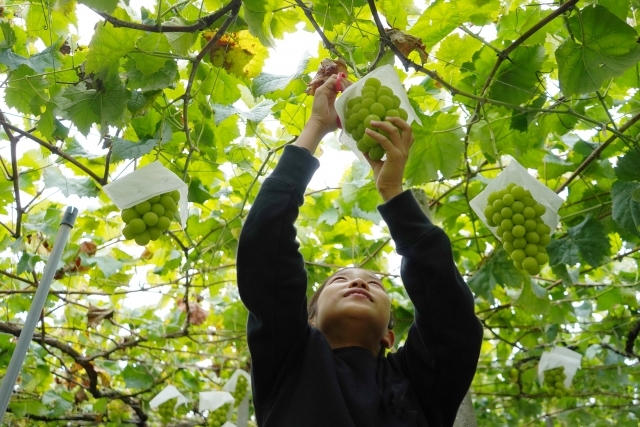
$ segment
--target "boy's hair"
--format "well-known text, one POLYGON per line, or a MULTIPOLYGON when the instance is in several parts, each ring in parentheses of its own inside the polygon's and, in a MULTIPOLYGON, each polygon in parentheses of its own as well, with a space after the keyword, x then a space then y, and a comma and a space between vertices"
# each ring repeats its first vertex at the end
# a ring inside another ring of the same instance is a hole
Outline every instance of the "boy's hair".
MULTIPOLYGON (((349 268, 345 268, 339 270, 330 276, 324 281, 311 298, 308 303, 308 320, 311 321, 315 316, 317 312, 317 302, 320 295, 325 287, 329 282, 335 276, 342 271, 349 268)), ((393 329, 395 322, 395 316, 393 311, 393 307, 391 307, 389 321, 388 325, 388 329, 393 329)))

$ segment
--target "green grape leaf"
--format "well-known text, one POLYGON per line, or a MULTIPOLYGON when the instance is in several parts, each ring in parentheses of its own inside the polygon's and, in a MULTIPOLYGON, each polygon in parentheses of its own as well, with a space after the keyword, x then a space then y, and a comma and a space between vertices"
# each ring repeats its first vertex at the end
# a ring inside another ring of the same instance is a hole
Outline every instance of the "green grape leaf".
MULTIPOLYGON (((166 32, 168 33, 164 33, 165 37, 175 53, 182 56, 187 56, 191 47, 195 42, 198 36, 196 33, 166 32)), ((166 25, 170 25, 181 26, 188 25, 188 23, 181 19, 175 16, 163 24, 166 25)))
POLYGON ((165 61, 165 65, 154 73, 146 75, 136 67, 131 67, 127 73, 128 78, 127 87, 131 89, 140 89, 143 91, 149 91, 162 90, 166 88, 175 88, 175 82, 178 76, 178 68, 176 62, 170 59, 165 61))
POLYGON ((171 47, 166 36, 162 33, 151 33, 139 38, 136 42, 136 51, 129 54, 131 58, 135 61, 136 67, 143 75, 147 76, 152 75, 157 72, 166 67, 167 58, 165 56, 153 55, 153 53, 158 53, 166 55, 170 53, 171 47))
POLYGON ((203 203, 212 198, 206 188, 198 178, 193 178, 189 184, 188 191, 188 201, 191 202, 203 204, 203 203))
POLYGON ((602 6, 607 8, 611 12, 624 21, 629 13, 630 9, 630 0, 597 0, 597 3, 602 6))
POLYGON ((4 49, 6 48, 10 48, 16 43, 17 39, 15 32, 11 26, 8 22, 0 22, 0 29, 2 33, 2 40, 0 43, 0 48, 4 49))
POLYGON ((547 248, 550 260, 549 264, 553 266, 561 263, 572 266, 580 261, 578 255, 591 266, 598 266, 606 260, 610 252, 611 248, 609 239, 602 223, 589 214, 582 222, 575 226, 567 228, 567 236, 561 239, 553 239, 547 248))
POLYGON ((528 277, 524 281, 524 285, 520 294, 517 300, 517 304, 526 309, 528 313, 536 315, 546 314, 549 310, 550 306, 550 302, 547 295, 547 291, 533 280, 528 277))
POLYGON ((625 155, 619 158, 615 171, 617 178, 622 181, 640 181, 640 151, 636 149, 631 149, 626 152, 625 155))
POLYGON ((598 90, 602 85, 604 81, 623 74, 625 70, 637 64, 640 59, 640 46, 637 41, 638 37, 636 30, 604 7, 598 5, 582 9, 579 16, 575 15, 568 20, 576 38, 575 40, 568 39, 557 49, 556 54, 559 70, 559 77, 561 89, 566 96, 589 93, 598 90))
POLYGON ((612 216, 614 220, 620 227, 633 234, 640 236, 640 202, 634 200, 633 194, 640 187, 640 183, 636 182, 631 182, 617 181, 613 184, 611 192, 613 204, 612 208, 612 216))
POLYGON ((155 148, 159 141, 158 139, 149 139, 139 142, 135 142, 120 138, 114 137, 112 140, 112 161, 118 161, 128 159, 136 159, 151 152, 155 148))
POLYGON ((122 372, 122 374, 126 387, 132 389, 144 389, 150 387, 154 381, 154 377, 145 366, 139 365, 135 366, 135 367, 130 364, 129 363, 122 372))
POLYGON ((98 190, 94 182, 89 178, 82 178, 70 177, 63 175, 59 168, 52 166, 46 168, 43 174, 43 180, 46 188, 58 188, 66 198, 72 195, 76 195, 80 197, 96 197, 98 194, 98 190))
POLYGON ((87 135, 92 124, 97 123, 104 127, 110 125, 121 127, 130 94, 123 86, 108 87, 103 91, 99 92, 93 89, 87 89, 85 83, 80 83, 76 85, 68 87, 59 94, 54 101, 56 105, 57 114, 72 121, 84 135, 87 135))
POLYGON ((85 254, 81 254, 82 264, 88 266, 96 266, 102 273, 105 277, 109 277, 115 274, 121 270, 125 263, 111 257, 97 256, 88 256, 85 254))
POLYGON ((112 12, 116 9, 119 0, 79 0, 79 3, 83 4, 93 9, 108 13, 112 12))
POLYGON ((298 65, 296 72, 288 76, 281 76, 265 73, 263 73, 254 78, 252 87, 253 93, 257 96, 261 96, 265 94, 279 90, 285 89, 290 82, 301 77, 305 70, 309 62, 309 56, 306 54, 298 65))
POLYGON ((42 257, 28 253, 29 252, 23 252, 18 262, 17 267, 17 274, 21 274, 27 272, 32 272, 38 262, 42 261, 42 257))
POLYGON ((43 102, 48 101, 48 95, 46 90, 49 86, 50 81, 41 76, 35 76, 33 71, 26 66, 23 66, 12 73, 5 91, 5 101, 7 106, 15 108, 23 114, 30 114, 37 115, 41 114, 41 106, 43 102), (24 84, 26 80, 29 84, 24 84))
POLYGON ((109 23, 99 25, 89 45, 90 49, 86 59, 86 74, 93 73, 105 81, 106 77, 116 73, 120 64, 120 60, 135 49, 136 40, 143 34, 141 32, 124 28, 117 28, 109 23))
POLYGON ((496 285, 512 288, 519 288, 525 276, 521 271, 517 269, 509 258, 506 251, 500 246, 494 252, 468 281, 468 285, 475 294, 481 296, 488 301, 493 301, 493 297, 492 292, 496 285))
POLYGON ((235 107, 216 104, 212 106, 215 113, 215 123, 217 125, 233 114, 237 114, 246 119, 253 122, 260 122, 271 113, 271 109, 276 103, 270 100, 264 100, 248 111, 243 111, 235 107))
POLYGON ((632 198, 635 202, 639 202, 640 204, 640 187, 634 189, 632 193, 632 198))
POLYGON ((27 65, 38 73, 44 73, 48 69, 53 69, 62 66, 61 56, 59 50, 62 44, 62 38, 42 51, 29 57, 27 65))
POLYGON ((438 179, 438 170, 446 178, 451 176, 455 171, 461 160, 464 149, 462 138, 464 134, 459 127, 459 117, 454 114, 437 113, 430 117, 422 116, 423 126, 414 129, 415 141, 411 148, 406 168, 405 175, 409 185, 417 185, 438 179))
POLYGON ((27 65, 30 61, 26 58, 16 54, 9 47, 4 49, 0 49, 0 64, 6 65, 10 70, 14 70, 18 69, 22 65, 27 65))
POLYGON ((249 32, 260 40, 263 46, 270 48, 275 47, 275 41, 271 32, 270 26, 273 12, 256 12, 249 9, 248 5, 244 2, 244 16, 249 28, 249 32))
POLYGON ((211 67, 206 64, 200 64, 196 72, 196 81, 200 82, 200 92, 204 95, 211 95, 210 100, 212 103, 226 105, 231 104, 240 98, 241 93, 237 85, 243 83, 235 76, 228 73, 225 69, 216 67, 211 67))
POLYGON ((545 51, 543 47, 539 46, 520 46, 511 53, 510 57, 511 61, 504 61, 498 70, 490 88, 490 97, 497 100, 519 105, 529 100, 539 93, 538 87, 539 83, 537 72, 539 72, 545 57, 545 51))

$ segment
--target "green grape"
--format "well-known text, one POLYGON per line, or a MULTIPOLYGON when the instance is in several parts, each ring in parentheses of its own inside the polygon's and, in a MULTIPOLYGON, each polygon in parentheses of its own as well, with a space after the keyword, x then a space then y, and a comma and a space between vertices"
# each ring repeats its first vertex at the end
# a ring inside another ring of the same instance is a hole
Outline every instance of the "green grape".
POLYGON ((384 111, 393 109, 394 105, 393 101, 391 97, 386 95, 383 95, 378 97, 378 101, 385 109, 386 110, 384 111))
POLYGON ((382 104, 376 102, 372 106, 371 104, 370 109, 371 113, 382 118, 383 117, 385 117, 386 110, 382 104))
POLYGON ((149 211, 143 215, 143 219, 147 227, 151 227, 156 225, 158 221, 158 217, 159 216, 154 213, 149 211))
POLYGON ((163 231, 157 227, 151 227, 146 230, 148 231, 150 238, 150 240, 154 241, 159 239, 161 236, 163 231))
POLYGON ((364 120, 370 113, 369 109, 368 108, 364 108, 364 105, 363 108, 362 108, 358 111, 357 116, 358 117, 360 122, 364 121, 364 120))
POLYGON ((168 402, 165 402, 157 408, 157 412, 160 417, 165 423, 169 421, 173 418, 174 413, 174 409, 172 405, 168 402))
POLYGON ((144 201, 139 203, 135 206, 135 210, 139 215, 143 215, 151 209, 151 203, 147 201, 144 201))
POLYGON ((405 121, 408 119, 408 114, 406 110, 402 108, 399 108, 397 109, 400 115, 400 118, 405 121))
POLYGON ((124 222, 128 224, 132 219, 138 218, 140 217, 139 215, 134 208, 126 208, 128 209, 124 209, 121 213, 121 217, 124 222))
POLYGON ((226 404, 213 411, 209 412, 207 419, 208 427, 221 427, 225 423, 228 418, 228 413, 230 409, 230 404, 226 404))
MULTIPOLYGON (((359 151, 364 153, 368 152, 370 147, 364 142, 364 137, 357 141, 356 146, 359 151)), ((365 137, 367 136, 369 135, 365 135, 365 137)))
POLYGON ((540 217, 535 217, 534 220, 536 223, 537 224, 543 224, 544 222, 544 220, 540 217))
POLYGON ((486 220, 487 225, 491 227, 495 227, 499 225, 494 222, 492 217, 487 217, 486 220))
POLYGON ((540 204, 537 204, 533 206, 536 216, 540 217, 546 213, 546 208, 545 206, 540 204))
POLYGON ((496 212, 499 212, 505 207, 503 202, 502 202, 501 198, 499 198, 493 202, 492 206, 496 212))
POLYGON ((493 207, 489 205, 487 205, 487 206, 484 210, 485 219, 486 218, 492 218, 495 212, 493 209, 493 207))
POLYGON ((151 240, 149 231, 146 230, 141 233, 137 234, 134 239, 138 245, 143 246, 147 245, 150 241, 151 240))
POLYGON ((374 114, 370 114, 364 119, 363 123, 366 129, 367 128, 371 128, 371 126, 370 122, 373 121, 380 121, 380 117, 374 114))
POLYGON ((347 103, 347 107, 348 109, 352 109, 354 106, 362 101, 362 97, 360 96, 356 96, 348 101, 347 103))
POLYGON ((363 92, 362 95, 363 101, 367 99, 373 99, 375 102, 376 98, 376 94, 374 92, 368 91, 367 92, 363 92))
POLYGON ((492 205, 494 201, 498 199, 499 197, 497 193, 498 192, 493 192, 488 196, 487 201, 488 205, 492 205))
POLYGON ((507 253, 512 254, 512 253, 515 249, 512 243, 508 242, 504 242, 503 245, 504 248, 507 253))
POLYGON ((170 196, 164 195, 161 198, 160 203, 165 209, 166 210, 173 211, 171 212, 175 211, 175 204, 174 200, 170 196))
POLYGON ((536 202, 529 196, 525 196, 521 200, 525 207, 532 207, 534 206, 536 202))
POLYGON ((505 195, 504 195, 502 199, 502 200, 506 207, 507 206, 511 206, 515 201, 515 199, 513 195, 509 193, 505 195))
POLYGON ((362 94, 368 93, 372 93, 377 94, 377 88, 372 87, 368 86, 363 86, 362 90, 361 91, 362 94))
POLYGON ((512 210, 508 207, 505 207, 501 209, 500 213, 503 218, 511 219, 513 215, 513 214, 512 210))
POLYGON ((537 225, 534 220, 530 219, 526 219, 523 225, 526 231, 533 231, 535 230, 537 225))
POLYGON ((524 205, 521 201, 515 201, 511 207, 514 213, 522 213, 523 211, 525 206, 524 205))
POLYGON ((393 95, 393 93, 392 89, 386 86, 380 86, 377 90, 377 94, 378 98, 383 97, 381 96, 386 96, 390 98, 390 100, 393 95))
POLYGON ((173 190, 170 194, 175 203, 178 203, 181 197, 179 190, 173 190))
POLYGON ((522 213, 523 213, 523 216, 527 219, 533 219, 535 216, 535 210, 531 207, 525 207, 522 213))
POLYGON ((518 249, 523 249, 526 247, 527 243, 526 239, 523 237, 518 237, 514 239, 513 243, 515 248, 518 249))
POLYGON ((159 203, 160 199, 161 196, 159 195, 152 197, 149 200, 148 198, 149 203, 153 205, 154 204, 159 203))
POLYGON ((158 217, 163 215, 165 211, 165 208, 159 203, 154 203, 151 208, 151 212, 152 212, 158 216, 158 217))
POLYGON ((368 151, 369 156, 371 159, 376 161, 381 160, 385 153, 385 152, 384 148, 380 145, 376 145, 376 146, 370 148, 369 153, 368 151))
POLYGON ((525 191, 523 187, 516 185, 511 189, 511 193, 515 199, 516 200, 520 200, 524 197, 525 193, 525 191))
POLYGON ((537 244, 538 249, 538 253, 542 253, 546 254, 547 253, 546 248, 546 247, 540 244, 537 244))
MULTIPOLYGON (((365 134, 365 127, 363 123, 360 122, 365 119, 363 118, 362 118, 359 123, 356 131, 357 139, 358 139, 362 138, 365 134)), ((365 111, 364 109, 363 111, 365 111)))
POLYGON ((538 266, 538 264, 535 258, 531 257, 526 257, 522 262, 522 266, 527 272, 535 270, 538 266))
POLYGON ((493 223, 495 223, 497 225, 501 224, 502 220, 503 220, 502 216, 498 213, 494 213, 493 218, 492 216, 493 223))
POLYGON ((156 223, 156 227, 163 231, 167 230, 170 227, 171 219, 163 215, 163 216, 158 217, 158 222, 156 223))
POLYGON ((521 262, 514 261, 514 265, 517 269, 521 270, 523 269, 522 264, 521 262))
POLYGON ((373 98, 365 98, 367 99, 363 99, 361 108, 366 109, 370 111, 371 107, 375 104, 376 104, 376 100, 373 98))
POLYGON ((518 262, 522 262, 526 257, 526 254, 524 250, 520 249, 516 249, 511 253, 511 257, 514 261, 518 262))
POLYGON ((146 229, 146 224, 143 219, 139 218, 134 218, 136 219, 131 220, 128 226, 128 227, 132 233, 137 234, 138 234, 145 231, 146 229))
POLYGON ((536 232, 541 235, 548 234, 550 233, 551 229, 547 224, 541 223, 543 224, 537 224, 536 227, 536 232))
POLYGON ((523 237, 525 235, 526 231, 525 227, 521 225, 515 225, 512 230, 513 235, 517 238, 523 237))
POLYGON ((347 120, 347 124, 351 129, 356 128, 357 130, 358 123, 359 125, 361 121, 358 115, 359 114, 352 114, 347 120))
POLYGON ((504 235, 504 231, 501 226, 498 226, 495 233, 499 236, 503 237, 502 236, 504 235))
POLYGON ((500 224, 500 227, 505 231, 511 231, 514 227, 513 222, 509 219, 503 219, 500 224))
POLYGON ((525 221, 525 219, 523 215, 519 213, 514 213, 516 214, 513 214, 512 218, 511 218, 514 224, 519 225, 523 225, 525 221))
POLYGON ((401 104, 401 100, 397 95, 393 94, 391 98, 392 98, 393 104, 393 108, 395 109, 399 108, 401 104))
POLYGON ((371 87, 377 90, 377 89, 381 87, 381 83, 380 80, 374 77, 369 77, 365 82, 363 86, 366 87, 371 87))
POLYGON ((498 191, 499 197, 501 200, 507 194, 509 194, 509 190, 506 188, 505 188, 498 191))
POLYGON ((551 239, 550 240, 550 236, 548 234, 544 234, 542 235, 541 236, 539 244, 540 242, 540 244, 545 246, 549 244, 551 239))
POLYGON ((507 241, 513 243, 513 242, 515 238, 513 235, 514 234, 510 231, 504 231, 502 235, 502 237, 503 241, 507 241))
POLYGON ((538 248, 536 244, 531 243, 527 243, 524 249, 526 254, 531 257, 534 257, 538 252, 538 248))
POLYGON ((509 183, 506 188, 508 191, 509 193, 513 187, 514 188, 517 185, 514 183, 509 183))
POLYGON ((134 238, 136 234, 131 230, 129 226, 125 226, 122 231, 122 233, 126 240, 130 240, 134 238))
POLYGON ((526 235, 525 235, 528 242, 531 243, 537 244, 540 240, 540 236, 534 231, 529 231, 531 232, 527 232, 526 235))
POLYGON ((549 260, 549 258, 547 254, 546 253, 538 252, 535 257, 539 265, 543 265, 547 263, 549 260))
POLYGON ((400 114, 398 110, 394 109, 390 109, 384 113, 385 119, 391 117, 400 117, 400 114))

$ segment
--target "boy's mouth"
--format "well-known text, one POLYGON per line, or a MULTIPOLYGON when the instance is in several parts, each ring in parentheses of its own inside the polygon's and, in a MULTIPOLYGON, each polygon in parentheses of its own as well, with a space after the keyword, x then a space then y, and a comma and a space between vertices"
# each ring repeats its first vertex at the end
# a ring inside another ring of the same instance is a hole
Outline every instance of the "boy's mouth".
POLYGON ((361 289, 351 289, 346 292, 344 296, 347 297, 353 295, 357 298, 361 298, 365 297, 371 301, 374 301, 373 300, 369 292, 365 290, 361 289))

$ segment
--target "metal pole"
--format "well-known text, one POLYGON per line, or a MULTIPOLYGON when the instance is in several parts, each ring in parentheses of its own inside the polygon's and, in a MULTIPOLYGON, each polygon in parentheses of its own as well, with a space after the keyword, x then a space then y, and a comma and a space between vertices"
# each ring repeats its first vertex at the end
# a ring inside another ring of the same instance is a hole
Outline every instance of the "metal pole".
POLYGON ((74 207, 67 207, 62 220, 55 242, 34 297, 33 301, 21 332, 10 362, 0 388, 0 423, 3 419, 7 408, 16 382, 22 367, 29 345, 42 312, 52 281, 68 239, 71 230, 75 222, 78 213, 78 209, 74 207))

